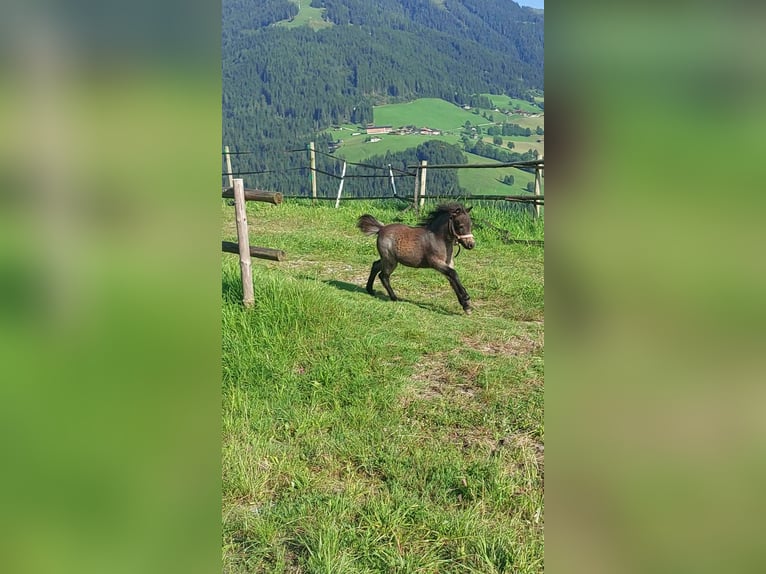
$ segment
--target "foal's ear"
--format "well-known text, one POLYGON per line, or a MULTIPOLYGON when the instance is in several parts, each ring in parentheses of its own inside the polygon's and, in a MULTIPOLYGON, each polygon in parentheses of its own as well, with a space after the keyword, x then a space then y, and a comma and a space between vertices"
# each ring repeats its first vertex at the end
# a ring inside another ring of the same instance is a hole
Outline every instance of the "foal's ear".
POLYGON ((466 213, 470 212, 471 211, 473 206, 470 206, 465 209, 466 213))

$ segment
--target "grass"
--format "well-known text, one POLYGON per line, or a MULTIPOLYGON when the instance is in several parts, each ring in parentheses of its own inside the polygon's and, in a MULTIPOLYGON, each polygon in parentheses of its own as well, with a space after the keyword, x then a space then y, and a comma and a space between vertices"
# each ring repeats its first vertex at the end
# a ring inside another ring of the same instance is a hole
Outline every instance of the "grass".
POLYGON ((303 0, 299 3, 298 0, 290 0, 295 4, 299 4, 299 11, 293 19, 280 22, 276 25, 292 28, 303 26, 307 26, 315 30, 332 26, 333 24, 323 18, 325 8, 315 8, 310 5, 310 0, 303 0))
MULTIPOLYGON (((481 95, 488 97, 497 108, 502 109, 520 109, 527 112, 534 113, 543 113, 543 110, 527 101, 514 98, 504 95, 482 94, 481 95)), ((535 97, 535 102, 540 102, 544 101, 544 97, 535 97)))
POLYGON ((345 142, 335 155, 352 162, 360 162, 374 155, 385 155, 386 151, 397 152, 416 147, 429 140, 440 140, 452 144, 458 144, 460 140, 459 134, 444 134, 437 136, 425 136, 417 134, 407 135, 400 135, 386 134, 378 136, 381 140, 377 142, 364 142, 367 135, 363 133, 359 136, 348 137, 350 135, 339 136, 345 142))
POLYGON ((379 125, 390 125, 397 127, 408 125, 414 125, 418 127, 428 127, 445 131, 452 131, 459 132, 467 120, 474 124, 486 123, 485 119, 444 100, 436 98, 421 98, 410 102, 384 105, 374 107, 374 124, 379 125))
MULTIPOLYGON (((519 195, 525 193, 527 183, 534 180, 534 175, 514 168, 494 168, 490 169, 466 169, 457 171, 460 185, 472 191, 473 195, 519 195), (514 175, 514 186, 504 185, 500 180, 506 175, 514 175)), ((480 164, 495 163, 494 160, 472 154, 465 153, 469 164, 480 163, 480 164)), ((428 185, 426 189, 428 194, 428 185)))
MULTIPOLYGON (((362 162, 375 155, 383 155, 387 152, 397 152, 416 147, 426 141, 433 139, 444 141, 451 144, 460 144, 460 135, 466 119, 474 125, 490 125, 485 118, 440 99, 422 98, 411 102, 374 107, 375 124, 380 125, 391 125, 396 128, 407 125, 426 126, 443 131, 437 136, 381 134, 379 142, 364 142, 367 137, 363 127, 350 125, 330 131, 334 139, 343 139, 343 144, 335 155, 350 162, 362 162), (354 137, 351 133, 360 133, 354 137)), ((505 195, 518 195, 525 192, 527 182, 533 181, 534 176, 511 168, 498 170, 459 170, 459 184, 473 194, 505 195), (509 174, 515 177, 514 186, 508 186, 498 181, 509 174)), ((534 134, 530 137, 504 137, 502 148, 507 151, 507 142, 513 141, 515 145, 514 152, 523 153, 535 148, 544 155, 544 143, 536 141, 541 137, 534 134)), ((519 116, 506 116, 490 110, 481 110, 492 114, 496 122, 508 121, 533 130, 538 126, 544 127, 544 118, 527 118, 519 116)), ((540 109, 532 106, 527 102, 503 96, 485 94, 499 107, 520 107, 526 110, 541 113, 540 109)), ((493 163, 492 160, 465 153, 470 163, 493 163)), ((492 136, 483 135, 485 142, 491 142, 492 136)))
MULTIPOLYGON (((396 269, 391 282, 404 301, 392 303, 380 294, 372 298, 362 289, 375 254, 374 241, 354 228, 356 217, 366 211, 385 221, 415 222, 414 215, 393 204, 348 201, 338 209, 295 201, 279 206, 248 204, 252 243, 286 250, 288 259, 280 263, 253 260, 256 307, 243 310, 237 256, 223 255, 223 552, 225 572, 293 573, 422 572, 444 573, 543 572, 543 253, 540 247, 503 243, 497 231, 486 225, 476 226, 477 248, 460 254, 455 263, 476 310, 465 317, 446 280, 433 270, 396 269)), ((475 221, 509 229, 515 237, 543 238, 542 222, 478 206, 472 212, 475 221)), ((224 239, 236 237, 232 208, 222 205, 224 239)))

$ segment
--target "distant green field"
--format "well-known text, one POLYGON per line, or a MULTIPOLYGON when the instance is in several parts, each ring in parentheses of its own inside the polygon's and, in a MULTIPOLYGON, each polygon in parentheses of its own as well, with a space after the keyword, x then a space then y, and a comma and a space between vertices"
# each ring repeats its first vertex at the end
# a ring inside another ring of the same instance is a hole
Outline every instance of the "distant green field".
MULTIPOLYGON (((505 120, 510 123, 514 123, 524 128, 528 127, 534 131, 537 126, 539 126, 544 129, 544 117, 542 116, 538 118, 530 117, 515 116, 511 115, 505 120)), ((529 138, 518 138, 522 141, 529 138)), ((514 137, 515 142, 517 138, 514 137)))
MULTIPOLYGON (((527 182, 534 180, 533 176, 514 168, 499 168, 497 169, 466 169, 457 171, 460 185, 476 194, 518 194, 523 192, 527 182), (507 186, 498 180, 509 174, 513 175, 515 179, 514 186, 507 186)), ((436 136, 432 137, 418 136, 394 136, 384 135, 380 142, 370 143, 362 143, 360 136, 354 137, 355 142, 343 146, 335 155, 350 162, 361 162, 374 155, 383 155, 387 151, 396 152, 412 148, 428 140, 436 139, 455 144, 459 139, 455 136, 436 136)), ((493 160, 472 154, 465 153, 469 163, 495 163, 493 160)), ((533 144, 520 143, 518 151, 522 153, 530 148, 533 144)), ((535 144, 537 148, 541 150, 542 146, 535 144)))
MULTIPOLYGON (((515 168, 497 168, 495 169, 463 169, 458 171, 458 177, 460 185, 471 191, 474 195, 518 195, 524 193, 527 183, 534 180, 534 175, 515 168), (498 181, 507 175, 513 175, 515 181, 513 186, 509 186, 498 181)), ((497 163, 492 160, 472 154, 465 153, 469 164, 476 164, 497 163)))
MULTIPOLYGON (((350 162, 362 162, 372 156, 414 148, 426 141, 437 140, 452 144, 460 143, 460 132, 467 119, 473 125, 489 126, 489 122, 481 115, 484 111, 497 122, 509 121, 534 130, 537 126, 544 127, 544 116, 537 118, 525 118, 518 116, 506 116, 490 110, 480 110, 478 115, 440 99, 424 98, 409 103, 393 104, 374 107, 374 124, 379 125, 390 125, 396 128, 407 125, 426 126, 444 132, 438 136, 404 135, 382 134, 377 142, 364 141, 369 138, 363 126, 347 125, 329 132, 335 140, 343 140, 343 144, 335 155, 350 162)), ((459 184, 474 194, 501 195, 514 195, 523 193, 528 182, 535 180, 533 175, 514 168, 499 168, 495 169, 463 169, 458 171, 459 184), (509 174, 514 176, 514 186, 507 186, 499 181, 509 174)), ((505 150, 508 140, 515 143, 514 151, 522 153, 536 148, 544 156, 544 143, 536 141, 541 137, 534 134, 530 137, 504 137, 502 146, 505 150)), ((517 107, 539 113, 543 112, 526 102, 496 95, 485 94, 499 107, 517 107)), ((466 153, 469 163, 494 163, 493 160, 466 153)), ((491 141, 491 136, 483 135, 485 143, 491 141)), ((439 190, 431 190, 437 195, 439 190)))
MULTIPOLYGON (((534 113, 540 113, 543 111, 538 107, 533 105, 528 101, 512 98, 504 95, 482 94, 482 96, 486 96, 494 103, 495 107, 502 109, 506 108, 509 109, 520 109, 527 112, 534 113)), ((543 98, 535 98, 536 100, 543 101, 543 98)))
POLYGON ((300 2, 297 0, 292 0, 294 4, 299 4, 299 12, 292 20, 279 22, 278 25, 290 28, 304 26, 308 26, 313 29, 323 28, 332 26, 333 24, 323 19, 324 8, 315 8, 310 5, 310 0, 304 0, 300 2))
POLYGON ((439 140, 456 145, 459 141, 459 135, 424 136, 418 135, 394 135, 388 134, 377 136, 382 140, 378 142, 365 142, 364 139, 368 137, 364 134, 360 136, 344 137, 344 144, 335 155, 349 161, 357 162, 374 155, 383 155, 388 151, 397 152, 416 147, 429 140, 439 140))
POLYGON ((544 156, 544 143, 537 143, 535 138, 540 139, 540 136, 534 136, 531 138, 523 138, 530 141, 522 141, 514 140, 515 148, 511 151, 515 151, 519 153, 524 153, 532 149, 537 149, 540 154, 544 156))
POLYGON ((418 127, 427 127, 444 131, 453 131, 460 130, 467 120, 474 124, 486 123, 485 119, 444 100, 433 98, 422 98, 412 102, 379 106, 374 107, 374 124, 379 125, 391 125, 396 128, 407 125, 414 125, 418 127))

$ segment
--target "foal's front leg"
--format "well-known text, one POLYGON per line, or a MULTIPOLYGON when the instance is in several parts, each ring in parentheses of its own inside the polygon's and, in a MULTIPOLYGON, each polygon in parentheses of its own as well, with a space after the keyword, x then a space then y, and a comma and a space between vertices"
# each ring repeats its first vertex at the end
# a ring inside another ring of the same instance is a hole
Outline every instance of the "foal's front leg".
POLYGON ((466 314, 471 314, 472 310, 470 303, 470 297, 460 281, 457 273, 455 269, 447 264, 442 263, 434 268, 446 276, 458 299, 458 300, 466 314))

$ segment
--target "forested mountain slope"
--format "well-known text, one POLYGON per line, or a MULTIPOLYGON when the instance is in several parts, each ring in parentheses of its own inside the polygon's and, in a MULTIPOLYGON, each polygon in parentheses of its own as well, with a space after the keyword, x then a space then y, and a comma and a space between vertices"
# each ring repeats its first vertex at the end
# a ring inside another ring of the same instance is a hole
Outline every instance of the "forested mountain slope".
MULTIPOLYGON (((298 15, 298 0, 222 0, 223 140, 233 148, 258 152, 257 156, 240 156, 238 165, 252 171, 286 169, 297 164, 284 150, 301 146, 331 125, 346 122, 362 124, 372 121, 372 104, 436 96, 462 105, 474 93, 493 93, 525 98, 531 89, 543 90, 543 15, 507 0, 311 0, 311 4, 326 22, 325 27, 296 26, 290 21, 298 15)), ((310 0, 301 0, 304 9, 310 0)))

